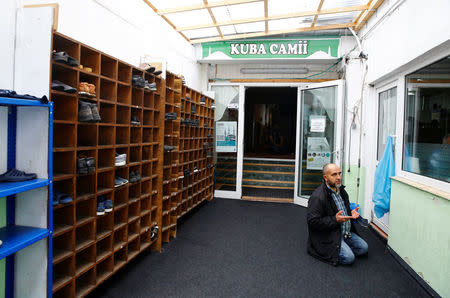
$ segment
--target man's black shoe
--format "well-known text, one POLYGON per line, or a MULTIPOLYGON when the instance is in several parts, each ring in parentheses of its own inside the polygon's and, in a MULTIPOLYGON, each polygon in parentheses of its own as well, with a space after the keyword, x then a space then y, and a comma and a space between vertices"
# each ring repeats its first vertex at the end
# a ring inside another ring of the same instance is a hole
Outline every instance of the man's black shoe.
POLYGON ((185 177, 191 176, 190 175, 190 170, 188 168, 184 168, 186 169, 183 169, 183 173, 185 177))
POLYGON ((172 120, 176 120, 177 118, 177 114, 174 112, 169 112, 171 113, 166 113, 165 115, 165 119, 172 120))
POLYGON ((77 161, 77 173, 80 174, 88 174, 88 167, 86 163, 86 158, 79 158, 77 161))
POLYGON ((196 114, 197 112, 197 107, 194 105, 192 105, 191 108, 191 114, 196 114))
POLYGON ((168 145, 164 145, 164 151, 168 152, 172 151, 176 149, 176 147, 168 145))
POLYGON ((200 104, 204 105, 206 103, 206 99, 203 97, 201 97, 200 100, 200 104))
POLYGON ((138 116, 136 115, 132 115, 131 118, 131 124, 134 125, 140 125, 140 121, 138 116))
POLYGON ((89 103, 90 108, 91 108, 93 120, 93 122, 99 122, 101 121, 101 117, 100 117, 98 109, 97 104, 93 103, 89 103))
POLYGON ((51 89, 54 90, 60 91, 72 94, 75 93, 76 93, 77 90, 74 88, 57 80, 53 80, 51 84, 51 89))
POLYGON ((145 86, 145 82, 146 82, 144 78, 139 75, 133 75, 132 80, 132 85, 139 88, 144 88, 145 86))
POLYGON ((58 62, 66 64, 72 66, 78 66, 79 64, 78 60, 68 55, 66 52, 62 51, 63 52, 53 52, 52 55, 52 59, 56 62, 58 62))
POLYGON ((78 119, 81 122, 93 122, 94 120, 94 118, 90 104, 90 103, 85 102, 80 100, 79 102, 78 119))

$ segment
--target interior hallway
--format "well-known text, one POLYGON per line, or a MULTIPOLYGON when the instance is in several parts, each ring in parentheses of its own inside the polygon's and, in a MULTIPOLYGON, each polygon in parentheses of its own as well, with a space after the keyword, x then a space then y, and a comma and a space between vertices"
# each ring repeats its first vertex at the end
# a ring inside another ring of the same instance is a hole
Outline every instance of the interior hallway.
POLYGON ((90 295, 92 297, 157 297, 166 296, 189 297, 219 296, 224 297, 253 297, 258 296, 269 297, 428 297, 428 295, 414 279, 401 267, 385 249, 385 245, 369 230, 360 228, 361 235, 369 243, 369 257, 358 258, 351 267, 340 266, 336 267, 318 261, 306 254, 306 208, 291 204, 252 202, 236 200, 215 199, 194 211, 195 216, 189 216, 184 220, 190 223, 178 227, 178 238, 163 246, 163 253, 145 253, 139 256, 90 295))

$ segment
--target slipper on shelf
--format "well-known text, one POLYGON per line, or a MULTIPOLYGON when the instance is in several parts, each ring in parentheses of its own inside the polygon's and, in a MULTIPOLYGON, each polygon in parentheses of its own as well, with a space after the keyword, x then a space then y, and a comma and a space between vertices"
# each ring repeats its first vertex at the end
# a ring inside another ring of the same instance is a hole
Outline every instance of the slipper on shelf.
POLYGON ((63 91, 61 92, 72 93, 76 93, 76 89, 72 87, 57 80, 53 80, 51 84, 51 85, 52 90, 63 91))
POLYGON ((13 168, 1 175, 0 176, 0 182, 19 182, 31 180, 37 178, 37 175, 34 173, 26 173, 22 171, 16 170, 18 169, 13 168))
POLYGON ((70 196, 64 193, 57 191, 53 191, 53 206, 55 206, 59 204, 66 204, 72 202, 73 200, 70 196))
POLYGON ((60 52, 53 52, 52 57, 54 61, 59 62, 72 66, 78 66, 79 64, 78 60, 68 55, 66 52, 62 51, 60 52))

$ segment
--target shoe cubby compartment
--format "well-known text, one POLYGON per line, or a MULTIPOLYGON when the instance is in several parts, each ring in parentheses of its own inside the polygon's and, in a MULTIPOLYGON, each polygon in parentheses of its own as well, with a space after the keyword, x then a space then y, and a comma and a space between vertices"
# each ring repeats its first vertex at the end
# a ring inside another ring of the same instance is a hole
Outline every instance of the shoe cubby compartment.
POLYGON ((128 205, 128 222, 131 222, 138 218, 140 215, 140 200, 138 200, 134 202, 128 205))
POLYGON ((111 254, 111 256, 107 258, 101 262, 96 266, 96 281, 97 285, 98 285, 108 278, 113 273, 114 269, 114 264, 113 257, 111 254))
POLYGON ((152 167, 151 163, 144 163, 146 164, 142 164, 142 170, 141 177, 143 178, 147 178, 152 176, 152 167))
POLYGON ((149 228, 145 228, 144 232, 141 233, 140 241, 141 247, 141 251, 145 249, 150 245, 151 239, 151 230, 149 228))
MULTIPOLYGON (((97 241, 99 241, 111 235, 114 228, 114 217, 113 212, 108 212, 103 216, 97 217, 96 226, 96 237, 97 241)), ((112 198, 107 196, 108 200, 112 198)))
POLYGON ((71 282, 75 274, 75 257, 73 254, 72 256, 58 263, 53 266, 53 292, 57 291, 71 282))
MULTIPOLYGON (((128 168, 126 167, 115 168, 115 176, 125 179, 129 181, 129 177, 128 168)), ((127 185, 130 183, 127 183, 122 186, 127 185)))
POLYGON ((130 242, 129 241, 128 248, 128 260, 130 260, 137 256, 139 254, 140 246, 140 241, 139 237, 136 237, 135 239, 130 242))
POLYGON ((149 108, 154 109, 155 107, 155 97, 154 93, 145 92, 144 95, 143 101, 143 105, 145 108, 149 108))
POLYGON ((111 101, 116 101, 117 91, 117 85, 115 82, 108 79, 101 78, 100 83, 100 99, 111 101))
POLYGON ((143 103, 144 89, 132 88, 132 105, 135 106, 143 106, 143 103))
POLYGON ((53 50, 56 52, 60 52, 64 51, 65 52, 70 56, 80 61, 80 47, 78 43, 68 39, 65 37, 55 32, 53 36, 53 50))
POLYGON ((140 183, 137 183, 130 185, 129 190, 129 203, 134 201, 139 200, 140 196, 141 196, 141 192, 140 183))
POLYGON ((130 144, 138 144, 142 142, 142 131, 141 127, 131 127, 131 129, 130 134, 131 132, 130 144))
POLYGON ((99 149, 98 152, 98 170, 101 171, 115 166, 115 158, 114 149, 99 149))
POLYGON ((129 157, 130 163, 134 163, 141 162, 142 154, 142 147, 138 146, 132 146, 134 147, 130 147, 130 159, 129 157))
POLYGON ((123 84, 119 82, 117 88, 117 102, 128 105, 132 104, 131 103, 131 87, 128 85, 123 84))
POLYGON ((74 297, 75 293, 75 289, 74 282, 73 279, 70 283, 63 287, 59 289, 51 295, 53 296, 51 297, 57 298, 61 298, 74 297))
POLYGON ((162 100, 160 95, 158 94, 153 94, 154 98, 153 103, 153 108, 159 110, 159 104, 160 104, 162 100))
POLYGON ((141 108, 133 107, 131 109, 131 117, 137 117, 135 118, 139 119, 139 124, 132 124, 130 121, 131 125, 133 125, 138 126, 142 124, 143 123, 142 118, 142 110, 141 108))
POLYGON ((89 124, 79 124, 77 128, 78 132, 77 135, 77 146, 80 147, 95 147, 97 144, 97 126, 96 126, 89 124))
POLYGON ((126 247, 127 239, 127 227, 126 222, 125 220, 125 224, 121 226, 122 227, 114 231, 114 237, 113 248, 114 252, 118 252, 117 251, 126 247))
MULTIPOLYGON (((174 91, 172 89, 166 88, 166 95, 165 102, 172 105, 174 104, 174 91)), ((168 107, 166 105, 166 111, 168 107)))
POLYGON ((152 128, 143 128, 142 135, 142 142, 144 143, 148 143, 153 142, 154 139, 153 130, 152 128))
MULTIPOLYGON (((91 92, 92 95, 96 95, 94 96, 89 96, 81 94, 79 94, 79 97, 87 98, 88 99, 94 100, 99 97, 98 96, 100 84, 100 81, 98 77, 97 76, 90 73, 80 72, 79 75, 79 83, 84 82, 91 84, 95 86, 95 94, 91 92)), ((78 89, 78 85, 76 88, 78 89)))
POLYGON ((53 126, 53 142, 54 152, 59 149, 67 149, 74 148, 76 143, 75 126, 74 124, 64 124, 54 123, 53 126))
POLYGON ((127 248, 125 245, 123 248, 119 250, 114 253, 114 272, 115 272, 125 265, 127 261, 127 248))
MULTIPOLYGON (((128 243, 132 242, 133 241, 139 237, 140 231, 140 222, 139 217, 138 217, 128 224, 128 243)), ((130 256, 130 246, 128 246, 128 253, 130 256)))
POLYGON ((148 161, 152 159, 153 157, 153 146, 151 145, 147 145, 149 146, 143 146, 142 149, 142 161, 148 161))
POLYGON ((84 273, 90 269, 95 266, 96 256, 95 249, 95 245, 91 245, 91 246, 81 251, 76 254, 76 275, 78 276, 84 273))
POLYGON ((54 103, 54 120, 62 121, 66 121, 73 122, 77 120, 76 116, 77 108, 77 102, 76 97, 58 93, 52 95, 52 100, 54 103))
POLYGON ((143 120, 143 124, 146 125, 155 125, 155 123, 154 112, 149 110, 144 110, 143 120))
POLYGON ((131 82, 131 70, 132 68, 128 65, 119 61, 118 64, 118 80, 127 84, 130 84, 131 82))
POLYGON ((73 231, 70 231, 65 233, 58 236, 54 236, 52 240, 53 242, 53 265, 55 265, 59 263, 72 256, 73 256, 73 252, 75 248, 74 235, 73 231))
POLYGON ((98 128, 98 146, 113 146, 114 144, 114 126, 108 126, 100 125, 98 128))
POLYGON ((152 183, 151 179, 149 180, 143 181, 141 184, 141 191, 142 195, 146 194, 150 194, 152 191, 152 183))
MULTIPOLYGON (((74 88, 77 89, 77 71, 69 66, 57 64, 53 64, 52 71, 52 80, 56 80, 61 82, 74 88)), ((54 93, 65 94, 74 94, 72 93, 68 93, 61 91, 57 92, 54 93)))
POLYGON ((90 175, 86 175, 78 176, 76 180, 77 201, 80 201, 88 198, 94 194, 96 190, 96 182, 95 175, 91 174, 90 175))
MULTIPOLYGON (((153 147, 153 159, 158 159, 159 157, 159 149, 158 151, 159 144, 154 144, 153 147)), ((158 131, 158 130, 159 129, 155 130, 158 131)))
POLYGON ((100 102, 100 106, 99 113, 101 118, 101 122, 104 123, 114 124, 116 120, 115 113, 115 108, 114 104, 110 104, 105 102, 100 102))
POLYGON ((76 208, 76 222, 77 226, 79 226, 93 220, 96 216, 96 209, 97 207, 95 198, 90 198, 90 199, 78 202, 77 201, 76 208))
POLYGON ((129 148, 127 147, 118 147, 120 148, 116 148, 116 153, 120 155, 121 154, 126 154, 127 156, 126 163, 130 162, 129 161, 129 148))
POLYGON ((96 279, 95 268, 92 268, 92 269, 83 274, 77 278, 75 282, 76 286, 76 297, 84 297, 94 289, 96 284, 96 279))
POLYGON ((98 173, 97 178, 97 192, 99 193, 103 193, 109 191, 111 191, 114 187, 114 171, 112 170, 110 171, 109 171, 98 173))
POLYGON ((151 197, 148 195, 144 195, 141 199, 141 214, 142 214, 151 210, 151 197))
POLYGON ((64 177, 72 175, 76 173, 76 169, 75 152, 73 151, 67 151, 63 152, 54 152, 53 155, 53 175, 55 180, 59 180, 64 177))
MULTIPOLYGON (((130 144, 130 128, 128 127, 121 127, 117 126, 116 129, 116 145, 125 145, 130 144)), ((129 120, 129 117, 128 118, 129 120)))
MULTIPOLYGON (((76 227, 76 233, 75 235, 76 239, 75 244, 76 242, 76 246, 75 248, 77 252, 82 250, 86 248, 95 242, 95 234, 96 232, 95 227, 95 223, 92 219, 92 221, 87 221, 87 223, 76 227)), ((95 202, 95 199, 91 201, 95 202)))
POLYGON ((87 67, 91 68, 92 69, 92 73, 99 74, 100 72, 100 53, 87 47, 82 45, 81 48, 81 55, 80 64, 83 65, 83 69, 87 67))
POLYGON ((96 261, 99 262, 103 261, 106 258, 112 255, 113 249, 112 250, 113 239, 113 235, 109 235, 111 236, 106 237, 103 239, 97 241, 96 246, 96 261))
POLYGON ((149 213, 141 217, 140 222, 140 233, 142 233, 146 231, 146 230, 150 228, 151 224, 151 214, 149 213))
POLYGON ((116 114, 117 124, 125 124, 129 125, 130 124, 131 112, 130 107, 125 106, 117 105, 117 110, 116 114))
POLYGON ((114 207, 115 211, 127 205, 129 196, 128 197, 129 191, 129 189, 127 188, 121 188, 123 189, 115 190, 114 195, 114 207))
POLYGON ((56 237, 65 233, 71 232, 73 229, 73 225, 75 224, 74 217, 74 205, 72 204, 70 205, 66 205, 62 207, 55 210, 54 209, 53 220, 53 236, 56 237))
POLYGON ((116 231, 121 229, 121 228, 127 224, 128 214, 128 208, 125 207, 118 210, 116 209, 114 212, 114 227, 115 233, 116 235, 116 231))
POLYGON ((101 75, 116 80, 117 78, 118 63, 117 60, 110 57, 106 55, 102 54, 101 57, 101 75))

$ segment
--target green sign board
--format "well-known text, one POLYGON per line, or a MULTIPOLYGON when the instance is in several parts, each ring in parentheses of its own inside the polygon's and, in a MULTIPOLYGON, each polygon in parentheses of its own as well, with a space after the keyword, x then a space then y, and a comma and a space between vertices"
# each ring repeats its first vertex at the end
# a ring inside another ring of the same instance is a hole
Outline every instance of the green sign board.
POLYGON ((241 59, 296 59, 300 58, 317 59, 330 59, 338 57, 339 38, 325 38, 321 39, 278 39, 234 41, 222 41, 206 43, 202 43, 202 58, 205 60, 218 60, 241 59))

